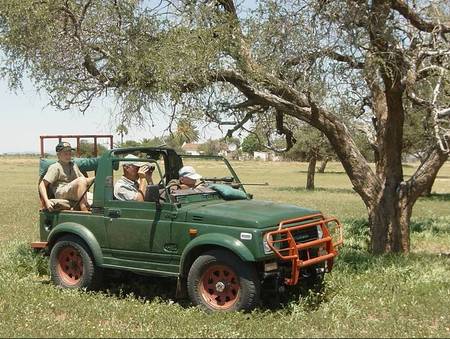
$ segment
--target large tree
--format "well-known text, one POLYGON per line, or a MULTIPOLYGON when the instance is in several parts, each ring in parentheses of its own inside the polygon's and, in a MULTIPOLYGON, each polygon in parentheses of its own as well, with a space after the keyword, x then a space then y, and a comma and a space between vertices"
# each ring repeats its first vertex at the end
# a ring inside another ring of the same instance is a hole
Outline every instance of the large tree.
POLYGON ((239 8, 232 0, 188 1, 162 1, 157 9, 135 0, 110 1, 78 0, 1 0, 0 5, 0 42, 4 55, 3 73, 9 75, 11 86, 16 86, 24 72, 50 94, 55 105, 64 108, 75 105, 85 110, 94 98, 108 93, 116 95, 127 120, 151 118, 152 104, 169 100, 183 109, 201 106, 205 121, 233 120, 235 124, 229 134, 262 117, 272 117, 277 131, 286 136, 286 148, 292 147, 294 141, 288 122, 299 119, 317 129, 327 137, 357 192, 367 207, 371 232, 371 246, 374 253, 410 251, 409 223, 414 202, 433 179, 449 155, 440 120, 450 113, 448 95, 449 48, 448 37, 450 30, 448 4, 444 1, 368 0, 328 0, 260 1, 254 9, 239 8), (407 103, 425 108, 425 118, 433 127, 436 137, 426 150, 423 161, 411 178, 405 181, 402 168, 404 126, 407 103), (374 171, 358 148, 351 132, 356 127, 363 127, 373 147, 376 167, 374 171), (360 110, 344 110, 359 105, 360 110))

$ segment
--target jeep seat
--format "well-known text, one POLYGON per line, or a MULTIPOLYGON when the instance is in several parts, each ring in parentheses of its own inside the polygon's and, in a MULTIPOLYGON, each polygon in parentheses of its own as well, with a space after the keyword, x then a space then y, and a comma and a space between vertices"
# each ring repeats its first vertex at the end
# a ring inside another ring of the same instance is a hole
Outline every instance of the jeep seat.
MULTIPOLYGON (((87 177, 87 171, 96 171, 98 163, 98 158, 76 158, 72 160, 77 164, 77 165, 82 173, 87 177)), ((66 199, 56 199, 53 194, 49 189, 47 186, 47 192, 49 199, 55 203, 54 210, 69 210, 76 206, 77 201, 70 201, 66 199)), ((54 159, 45 159, 41 158, 39 165, 39 178, 38 185, 39 185, 46 173, 50 165, 57 161, 54 159)), ((40 204, 40 208, 41 210, 45 209, 45 203, 39 192, 40 204)), ((88 194, 88 202, 89 198, 93 199, 88 194)))

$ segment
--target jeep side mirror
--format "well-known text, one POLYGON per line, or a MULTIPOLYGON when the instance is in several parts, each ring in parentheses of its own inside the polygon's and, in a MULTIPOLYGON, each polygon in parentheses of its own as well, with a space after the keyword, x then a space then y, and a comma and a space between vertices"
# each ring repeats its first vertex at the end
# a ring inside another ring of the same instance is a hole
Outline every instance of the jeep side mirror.
POLYGON ((160 196, 159 189, 158 185, 147 185, 144 198, 144 201, 151 202, 156 202, 158 206, 159 204, 159 200, 160 196))

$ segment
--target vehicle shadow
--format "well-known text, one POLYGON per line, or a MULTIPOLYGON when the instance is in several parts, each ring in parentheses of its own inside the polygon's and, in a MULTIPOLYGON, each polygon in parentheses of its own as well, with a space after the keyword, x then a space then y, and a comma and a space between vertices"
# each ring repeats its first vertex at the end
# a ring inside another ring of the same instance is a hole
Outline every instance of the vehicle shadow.
MULTIPOLYGON (((177 282, 175 278, 145 276, 127 272, 109 270, 105 272, 104 282, 98 292, 103 293, 111 297, 120 299, 133 297, 143 302, 157 300, 168 303, 176 303, 183 308, 188 308, 194 306, 187 296, 181 297, 176 296, 176 290, 177 282)), ((278 311, 284 309, 289 309, 289 305, 300 302, 308 308, 312 310, 318 308, 322 302, 327 301, 327 295, 323 292, 325 284, 320 284, 311 288, 299 287, 288 289, 281 295, 277 295, 265 292, 261 296, 261 301, 258 309, 263 312, 268 311, 278 311)))
POLYGON ((99 292, 104 293, 110 296, 118 298, 124 298, 133 296, 137 299, 144 301, 161 300, 161 301, 170 303, 175 302, 179 303, 182 307, 186 307, 190 305, 189 300, 177 298, 176 293, 177 282, 176 278, 147 276, 141 275, 126 271, 106 270, 104 273, 104 280, 99 292))

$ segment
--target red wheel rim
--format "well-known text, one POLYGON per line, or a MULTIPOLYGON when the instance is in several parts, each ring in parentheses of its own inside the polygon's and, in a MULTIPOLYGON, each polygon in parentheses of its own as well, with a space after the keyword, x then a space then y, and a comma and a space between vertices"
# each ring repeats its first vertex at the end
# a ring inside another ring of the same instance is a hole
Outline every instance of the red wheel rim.
POLYGON ((82 277, 83 271, 83 261, 81 256, 78 250, 71 246, 65 246, 58 254, 58 259, 57 270, 58 274, 64 283, 68 285, 76 285, 82 277))
POLYGON ((240 285, 239 280, 234 271, 227 266, 223 265, 213 265, 206 270, 200 279, 199 288, 200 294, 207 305, 216 309, 229 309, 237 302, 240 292, 240 285))

